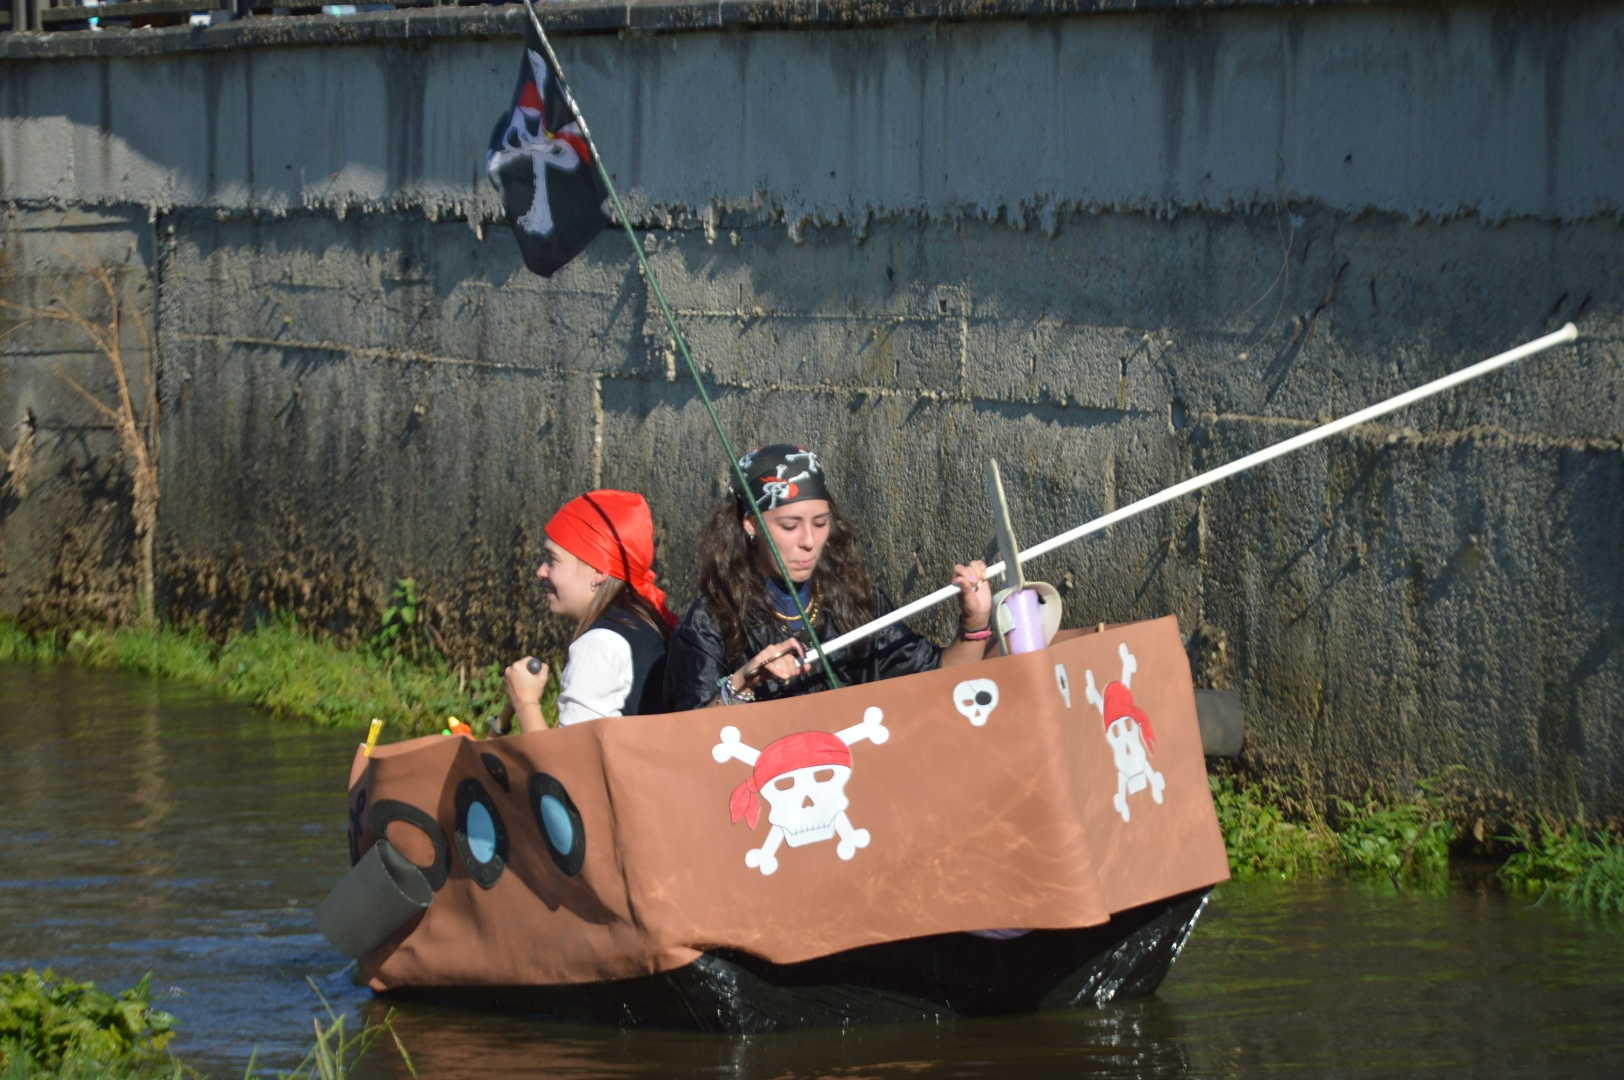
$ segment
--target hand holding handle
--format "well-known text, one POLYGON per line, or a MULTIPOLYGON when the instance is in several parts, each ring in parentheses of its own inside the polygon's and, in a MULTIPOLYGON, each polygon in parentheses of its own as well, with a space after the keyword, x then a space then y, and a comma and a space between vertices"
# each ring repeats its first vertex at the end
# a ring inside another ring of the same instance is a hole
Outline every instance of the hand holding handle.
MULTIPOLYGON (((490 722, 490 729, 493 734, 503 735, 509 732, 515 709, 510 699, 504 705, 499 718, 490 722)), ((539 658, 531 657, 526 665, 527 670, 533 675, 540 675, 545 665, 539 658)))

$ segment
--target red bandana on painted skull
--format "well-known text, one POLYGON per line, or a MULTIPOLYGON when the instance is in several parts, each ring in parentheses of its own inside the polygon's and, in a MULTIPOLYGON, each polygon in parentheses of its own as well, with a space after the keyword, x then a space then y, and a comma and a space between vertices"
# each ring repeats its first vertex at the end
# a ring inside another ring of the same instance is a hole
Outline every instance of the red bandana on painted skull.
POLYGON ((752 830, 757 826, 760 813, 760 790, 779 776, 803 768, 834 765, 850 768, 852 760, 848 746, 835 735, 827 732, 810 731, 798 733, 778 740, 760 752, 751 776, 736 787, 730 798, 731 821, 736 824, 742 818, 752 830))
POLYGON ((1103 724, 1107 729, 1117 719, 1126 717, 1134 720, 1141 729, 1147 754, 1153 753, 1156 738, 1149 716, 1134 703, 1129 688, 1117 680, 1106 685, 1104 692, 1105 705, 1102 714, 1103 724))

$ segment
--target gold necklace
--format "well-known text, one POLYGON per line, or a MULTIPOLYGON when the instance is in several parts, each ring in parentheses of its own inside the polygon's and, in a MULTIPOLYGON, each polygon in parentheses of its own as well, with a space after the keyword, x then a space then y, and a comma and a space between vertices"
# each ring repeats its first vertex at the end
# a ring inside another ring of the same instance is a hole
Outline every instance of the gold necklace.
MULTIPOLYGON (((806 623, 803 623, 803 627, 808 624, 815 625, 818 612, 819 591, 814 587, 810 601, 806 608, 806 623)), ((787 615, 774 609, 773 614, 779 619, 786 622, 801 622, 799 614, 787 615)))

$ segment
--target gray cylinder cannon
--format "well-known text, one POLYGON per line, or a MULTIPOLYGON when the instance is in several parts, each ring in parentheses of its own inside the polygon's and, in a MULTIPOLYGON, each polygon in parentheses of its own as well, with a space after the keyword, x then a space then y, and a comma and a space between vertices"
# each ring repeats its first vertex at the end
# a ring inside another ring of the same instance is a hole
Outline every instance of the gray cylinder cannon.
POLYGON ((317 928, 336 949, 356 960, 369 954, 433 902, 433 891, 423 872, 385 839, 380 837, 317 908, 316 914, 317 928))

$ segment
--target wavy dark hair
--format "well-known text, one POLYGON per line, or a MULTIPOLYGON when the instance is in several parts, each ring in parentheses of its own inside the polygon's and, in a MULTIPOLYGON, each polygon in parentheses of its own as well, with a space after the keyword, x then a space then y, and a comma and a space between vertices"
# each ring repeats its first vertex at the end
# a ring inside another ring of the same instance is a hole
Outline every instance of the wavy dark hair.
MULTIPOLYGON (((698 589, 719 629, 724 633, 732 658, 747 659, 752 653, 745 631, 750 622, 772 624, 775 610, 767 593, 763 572, 757 558, 757 544, 751 544, 742 526, 745 513, 730 494, 715 507, 705 526, 701 540, 701 564, 698 589)), ((852 629, 873 619, 875 590, 861 553, 854 527, 830 497, 830 532, 811 579, 820 609, 818 631, 830 621, 843 630, 852 629)))

